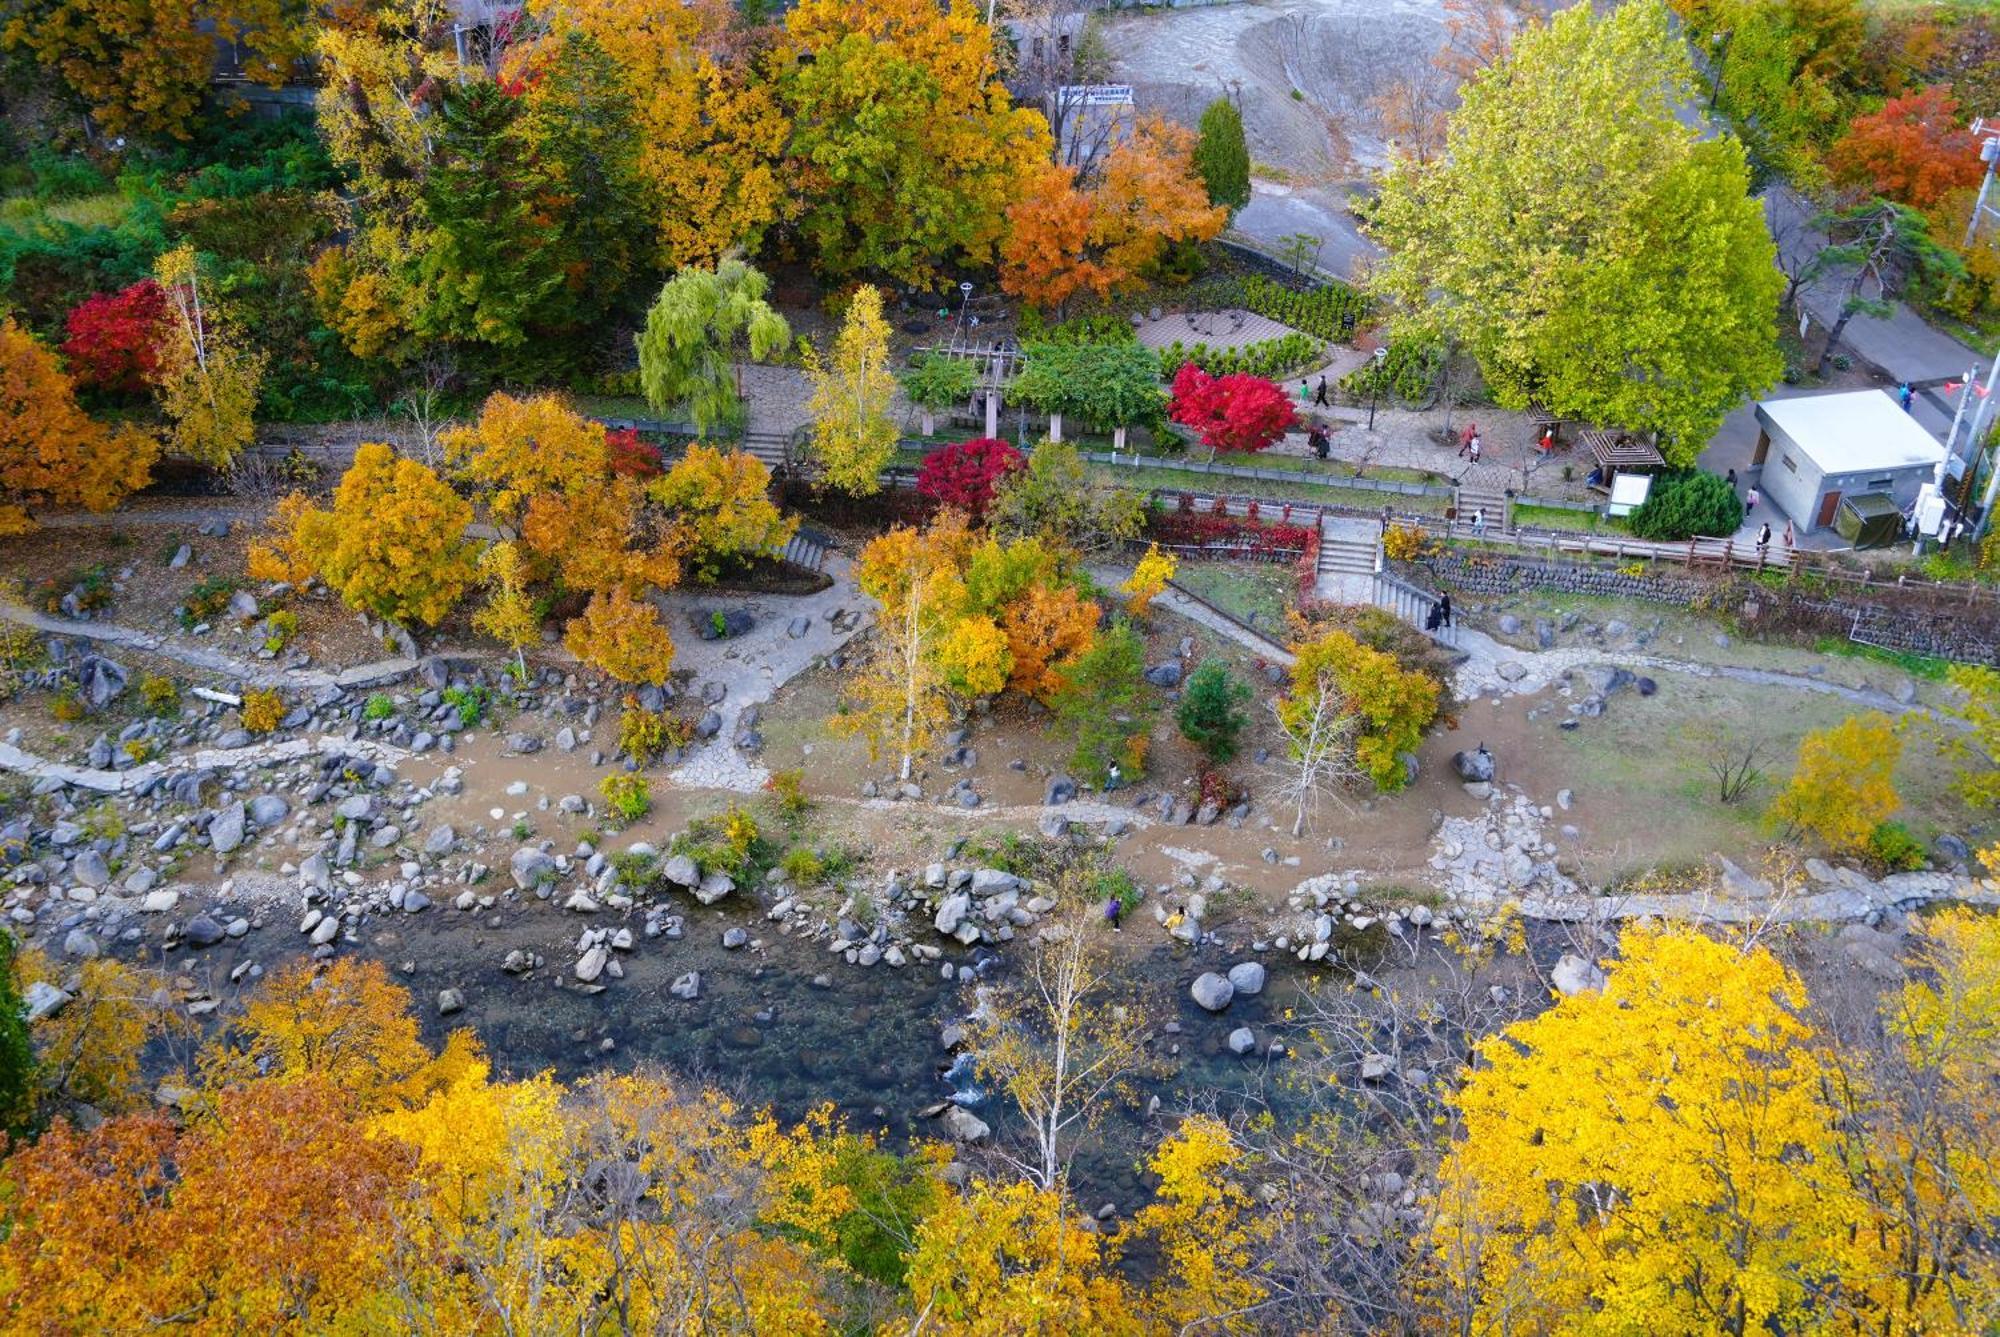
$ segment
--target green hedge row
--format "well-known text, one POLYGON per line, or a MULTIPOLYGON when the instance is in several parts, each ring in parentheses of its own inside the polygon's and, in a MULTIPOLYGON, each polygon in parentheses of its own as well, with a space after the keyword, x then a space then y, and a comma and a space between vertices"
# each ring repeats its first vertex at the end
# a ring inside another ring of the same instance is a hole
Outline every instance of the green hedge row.
POLYGON ((1192 362, 1210 375, 1218 376, 1236 373, 1248 373, 1275 380, 1318 364, 1323 356, 1322 341, 1304 334, 1292 333, 1279 338, 1236 347, 1212 348, 1204 342, 1187 347, 1176 341, 1160 351, 1163 375, 1170 381, 1185 363, 1192 362))
POLYGON ((1248 309, 1323 339, 1335 339, 1348 336, 1367 315, 1368 301, 1363 294, 1345 284, 1329 283, 1304 291, 1296 290, 1260 275, 1248 275, 1242 281, 1243 302, 1248 309))

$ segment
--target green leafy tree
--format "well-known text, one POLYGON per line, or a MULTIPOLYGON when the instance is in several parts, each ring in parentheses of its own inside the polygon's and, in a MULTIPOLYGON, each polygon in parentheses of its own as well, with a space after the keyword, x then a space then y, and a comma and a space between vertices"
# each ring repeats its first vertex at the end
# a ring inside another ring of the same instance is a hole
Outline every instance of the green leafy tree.
POLYGON ((1094 782, 1102 783, 1112 765, 1118 765, 1127 781, 1142 774, 1153 707, 1143 684, 1144 644, 1130 623, 1120 618, 1109 630, 1099 633, 1090 648, 1063 669, 1061 683, 1050 702, 1056 718, 1074 740, 1073 765, 1094 782))
POLYGON ((897 379, 905 395, 921 411, 923 435, 931 436, 935 425, 935 414, 967 401, 976 386, 978 378, 977 368, 972 361, 937 352, 928 352, 918 356, 897 379))
POLYGON ((1029 453, 1027 467, 1010 473, 996 491, 988 515, 989 525, 1002 535, 1017 538, 1037 538, 1050 547, 1084 555, 1120 545, 1137 535, 1144 521, 1144 503, 1138 495, 1122 491, 1094 477, 1073 444, 1046 441, 1029 453))
POLYGON ((1637 537, 1663 541, 1678 541, 1697 536, 1727 536, 1735 533, 1743 518, 1743 506, 1733 487, 1719 475, 1703 472, 1692 472, 1656 478, 1646 501, 1632 512, 1627 523, 1637 537))
POLYGON ((1822 374, 1854 314, 1888 318, 1898 298, 1966 276, 1961 259, 1931 239, 1926 216, 1910 208, 1880 198, 1821 218, 1816 224, 1830 240, 1807 265, 1809 278, 1834 268, 1848 273, 1841 309, 1815 363, 1815 374, 1822 374))
POLYGON ((25 1003, 21 996, 15 968, 16 942, 9 932, 0 929, 0 1133, 17 1135, 28 1130, 32 1123, 35 1105, 35 1058, 25 1018, 25 1003))
POLYGON ((1250 162, 1240 110, 1231 99, 1219 98, 1209 104, 1200 117, 1198 142, 1195 151, 1195 164, 1211 203, 1228 207, 1232 217, 1251 199, 1250 162))
POLYGON ((1751 197, 1742 147, 1727 137, 1707 139, 1675 115, 1693 97, 1691 68, 1659 0, 1634 0, 1599 19, 1590 6, 1574 6, 1521 33, 1510 57, 1469 84, 1448 129, 1449 154, 1427 165, 1399 159, 1387 176, 1371 230, 1389 251, 1374 275, 1378 290, 1402 303, 1404 328, 1454 338, 1474 355, 1497 402, 1516 410, 1535 404, 1562 416, 1657 432, 1670 461, 1690 464, 1731 408, 1782 372, 1774 319, 1782 283, 1760 204, 1751 197))
POLYGON ((1742 140, 1759 177, 1777 174, 1800 184, 1812 184, 1824 175, 1818 155, 1846 123, 1847 104, 1857 90, 1857 76, 1868 64, 1863 53, 1869 35, 1865 0, 1671 0, 1671 6, 1683 19, 1686 38, 1707 73, 1707 98, 1742 140))
POLYGON ((1212 761, 1219 763, 1228 761, 1236 755, 1240 733, 1249 720, 1243 707, 1253 694, 1250 687, 1234 677, 1220 661, 1209 660, 1199 666, 1186 682, 1176 716, 1181 733, 1212 761))
POLYGON ((771 355, 788 344, 791 331, 782 317, 764 300, 770 284, 762 273, 737 259, 727 259, 713 269, 684 268, 664 285, 637 340, 641 387, 653 409, 664 413, 680 405, 703 436, 716 427, 739 428, 743 421, 740 360, 744 351, 757 360, 771 355))

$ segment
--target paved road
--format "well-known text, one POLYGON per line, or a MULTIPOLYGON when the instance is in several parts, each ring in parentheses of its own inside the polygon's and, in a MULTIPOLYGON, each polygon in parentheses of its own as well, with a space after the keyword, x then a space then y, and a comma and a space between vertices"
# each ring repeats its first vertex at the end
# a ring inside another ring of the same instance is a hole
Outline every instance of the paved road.
MULTIPOLYGON (((1906 305, 1898 301, 1886 319, 1857 313, 1842 333, 1842 352, 1876 368, 1894 382, 1920 383, 1961 379, 1969 368, 1986 362, 1975 350, 1927 324, 1906 305)), ((1766 194, 1766 215, 1779 248, 1781 261, 1793 265, 1825 244, 1825 234, 1812 226, 1813 208, 1788 186, 1776 185, 1766 194)), ((1803 304, 1822 327, 1829 327, 1838 319, 1853 272, 1851 268, 1831 270, 1801 290, 1803 304)))

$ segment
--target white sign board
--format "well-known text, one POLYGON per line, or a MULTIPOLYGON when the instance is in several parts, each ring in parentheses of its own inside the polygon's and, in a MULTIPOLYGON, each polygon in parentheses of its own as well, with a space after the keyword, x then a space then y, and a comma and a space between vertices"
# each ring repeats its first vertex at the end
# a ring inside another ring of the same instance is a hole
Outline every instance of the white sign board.
POLYGON ((1094 85, 1063 85, 1058 93, 1059 104, 1066 106, 1129 106, 1133 104, 1133 87, 1128 84, 1098 84, 1094 85))
POLYGON ((1654 480, 1652 475, 1618 472, 1613 475, 1607 513, 1612 516, 1623 516, 1630 513, 1645 502, 1649 495, 1654 480))

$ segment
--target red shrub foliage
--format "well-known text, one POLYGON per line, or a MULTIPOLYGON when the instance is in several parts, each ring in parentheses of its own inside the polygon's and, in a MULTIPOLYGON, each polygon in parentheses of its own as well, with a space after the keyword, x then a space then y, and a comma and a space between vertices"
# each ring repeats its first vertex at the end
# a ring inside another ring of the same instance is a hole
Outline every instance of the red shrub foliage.
POLYGON ((1213 378, 1192 363, 1184 364, 1173 380, 1169 419, 1196 430, 1203 444, 1222 452, 1256 452, 1270 446, 1297 422, 1295 408, 1283 389, 1267 379, 1241 372, 1213 378))
POLYGON ((1952 191, 1978 185, 1982 172, 1977 143, 1962 120, 1959 108, 1949 89, 1940 85, 1888 100, 1879 112, 1856 117, 1828 157, 1837 180, 1862 185, 1890 199, 1921 209, 1931 208, 1952 191))
POLYGON ((1008 474, 1025 466, 1024 455, 1008 443, 996 438, 976 438, 945 447, 926 456, 915 483, 920 495, 967 512, 976 521, 990 503, 998 484, 1008 474))
POLYGON ((116 293, 100 293, 92 296, 67 313, 67 337, 61 349, 73 377, 79 386, 126 393, 141 393, 157 367, 166 314, 166 296, 156 281, 148 277, 116 293))
POLYGON ((1290 554, 1303 550, 1318 531, 1309 526, 1294 524, 1268 524, 1243 517, 1181 511, 1168 512, 1156 511, 1150 515, 1147 536, 1150 540, 1165 544, 1189 547, 1222 544, 1243 546, 1259 554, 1276 553, 1290 554))
POLYGON ((659 447, 642 440, 635 429, 607 429, 604 434, 610 471, 613 475, 643 479, 658 476, 664 471, 659 447))

